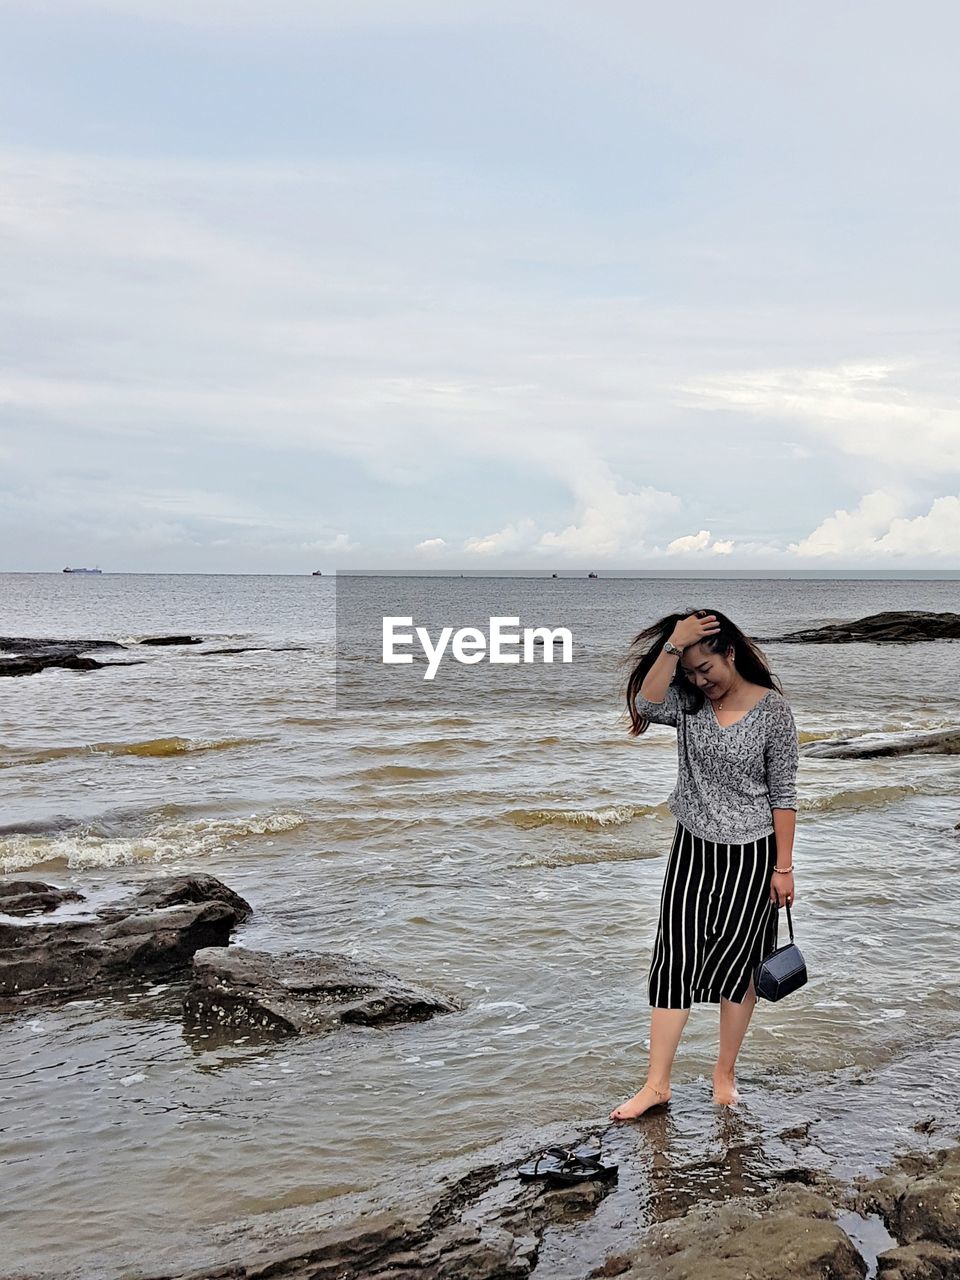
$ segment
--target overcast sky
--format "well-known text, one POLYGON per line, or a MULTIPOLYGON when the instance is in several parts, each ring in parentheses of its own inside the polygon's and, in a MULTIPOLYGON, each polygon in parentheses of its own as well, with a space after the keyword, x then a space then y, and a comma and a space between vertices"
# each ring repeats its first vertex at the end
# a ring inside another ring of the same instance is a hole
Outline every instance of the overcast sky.
POLYGON ((958 7, 950 2, 654 3, 620 0, 5 0, 0 13, 0 325, 0 569, 42 570, 87 563, 114 570, 283 571, 361 567, 556 568, 960 568, 960 400, 958 396, 958 7))

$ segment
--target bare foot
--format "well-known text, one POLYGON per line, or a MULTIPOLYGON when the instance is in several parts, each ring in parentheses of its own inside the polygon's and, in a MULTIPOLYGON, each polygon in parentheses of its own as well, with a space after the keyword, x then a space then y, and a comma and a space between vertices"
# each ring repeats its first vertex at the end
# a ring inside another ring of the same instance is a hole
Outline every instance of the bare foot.
POLYGON ((609 1118, 615 1120, 629 1120, 639 1116, 652 1107, 666 1103, 672 1095, 672 1091, 668 1088, 664 1090, 660 1090, 649 1084, 645 1084, 639 1092, 609 1113, 609 1118))
POLYGON ((741 1099, 736 1087, 735 1076, 733 1072, 725 1072, 715 1071, 713 1078, 713 1100, 716 1105, 731 1106, 736 1105, 741 1099))

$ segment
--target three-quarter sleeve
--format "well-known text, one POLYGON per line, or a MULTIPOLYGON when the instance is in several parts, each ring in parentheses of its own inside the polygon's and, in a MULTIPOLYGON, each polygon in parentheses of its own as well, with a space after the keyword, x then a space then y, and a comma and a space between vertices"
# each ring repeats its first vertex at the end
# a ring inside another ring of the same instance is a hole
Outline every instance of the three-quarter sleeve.
POLYGON ((637 694, 636 699, 636 708, 638 713, 646 719, 652 722, 677 727, 682 708, 678 691, 675 685, 671 684, 667 689, 664 702, 652 702, 637 694))
POLYGON ((790 705, 782 698, 773 698, 767 721, 767 734, 765 746, 765 765, 767 785, 771 808, 798 809, 796 780, 799 758, 799 749, 796 725, 790 705))

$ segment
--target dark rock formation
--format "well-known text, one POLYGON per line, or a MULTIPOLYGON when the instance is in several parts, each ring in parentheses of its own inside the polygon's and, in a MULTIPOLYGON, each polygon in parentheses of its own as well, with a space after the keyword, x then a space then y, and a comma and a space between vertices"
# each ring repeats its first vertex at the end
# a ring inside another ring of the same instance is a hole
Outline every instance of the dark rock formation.
POLYGON ((273 1038, 332 1030, 345 1023, 375 1025, 424 1020, 438 1013, 455 1011, 456 1005, 435 993, 408 985, 390 973, 360 964, 336 953, 269 953, 238 948, 212 947, 196 953, 193 960, 194 981, 184 1000, 184 1014, 187 1025, 212 1030, 241 1030, 273 1038))
POLYGON ((36 674, 49 667, 58 667, 76 670, 90 670, 116 664, 102 662, 94 658, 80 656, 93 650, 120 649, 125 647, 115 642, 99 640, 65 640, 30 638, 0 637, 0 653, 12 655, 0 660, 0 676, 14 676, 36 674))
POLYGON ((196 637, 189 635, 174 635, 172 636, 146 637, 139 640, 139 644, 153 646, 182 645, 197 645, 203 643, 202 637, 196 637))
POLYGON ((616 1275, 625 1280, 725 1280, 785 1280, 862 1280, 866 1273, 865 1261, 835 1219, 835 1209, 829 1199, 805 1186, 788 1185, 755 1200, 732 1200, 722 1205, 698 1205, 681 1217, 653 1227, 639 1248, 625 1253, 620 1267, 611 1260, 592 1275, 616 1275))
MULTIPOLYGON (((112 665, 135 665, 135 659, 120 663, 103 661, 86 655, 89 651, 107 648, 124 649, 123 645, 111 641, 93 640, 56 640, 0 637, 0 654, 9 654, 9 657, 0 657, 0 676, 10 676, 35 674, 49 667, 62 667, 77 670, 90 670, 112 665)), ((201 656, 228 655, 262 651, 273 652, 307 652, 309 647, 300 645, 286 646, 253 645, 212 648, 200 651, 201 656)), ((137 642, 144 646, 197 646, 204 643, 203 636, 177 635, 144 637, 137 642)))
POLYGON ((250 652, 305 652, 309 651, 307 646, 234 646, 202 650, 199 656, 232 655, 250 652))
POLYGON ((300 1233, 284 1248, 273 1246, 248 1254, 235 1262, 181 1274, 176 1280, 252 1280, 269 1276, 321 1280, 522 1280, 534 1273, 545 1232, 579 1224, 593 1215, 616 1183, 586 1182, 566 1188, 547 1189, 542 1182, 520 1182, 514 1172, 520 1161, 478 1167, 418 1204, 406 1207, 402 1215, 379 1211, 329 1230, 300 1233))
POLYGON ((49 651, 70 651, 79 653, 103 649, 122 649, 126 647, 118 642, 105 640, 73 639, 57 639, 26 637, 0 637, 0 652, 8 652, 26 656, 41 656, 49 651))
POLYGON ((242 654, 248 652, 265 650, 266 646, 235 646, 233 647, 226 647, 203 650, 199 656, 218 656, 242 654))
POLYGON ((84 901, 84 896, 77 891, 61 889, 42 882, 28 881, 10 881, 0 883, 0 912, 10 915, 22 916, 53 911, 64 903, 84 901))
POLYGON ((162 908, 190 903, 201 903, 215 901, 227 904, 235 913, 239 923, 253 914, 250 904, 228 886, 212 875, 182 875, 168 879, 161 878, 150 882, 138 891, 131 903, 137 910, 162 908))
POLYGON ((829 624, 819 627, 791 632, 781 636, 767 638, 762 642, 793 643, 908 642, 949 639, 960 639, 960 614, 946 612, 940 613, 920 611, 888 611, 849 622, 829 624))
POLYGON ((0 1005, 6 1009, 109 989, 138 979, 185 970, 195 952, 202 948, 227 946, 232 929, 251 912, 249 905, 212 877, 183 877, 147 886, 125 906, 101 910, 93 920, 72 920, 26 925, 0 924, 0 1005))
POLYGON ((94 659, 82 657, 72 653, 60 655, 46 655, 42 657, 12 657, 0 660, 0 676, 17 676, 37 674, 49 667, 55 667, 82 671, 99 669, 106 665, 94 659))
POLYGON ((890 1232, 899 1242, 898 1246, 878 1255, 878 1280, 943 1280, 960 1276, 960 1147, 954 1147, 933 1156, 907 1159, 900 1169, 868 1185, 861 1193, 864 1207, 881 1213, 890 1232))
POLYGON ((804 755, 820 758, 866 758, 896 756, 911 754, 960 754, 960 728, 930 732, 887 734, 864 734, 849 738, 830 739, 806 744, 801 749, 804 755))

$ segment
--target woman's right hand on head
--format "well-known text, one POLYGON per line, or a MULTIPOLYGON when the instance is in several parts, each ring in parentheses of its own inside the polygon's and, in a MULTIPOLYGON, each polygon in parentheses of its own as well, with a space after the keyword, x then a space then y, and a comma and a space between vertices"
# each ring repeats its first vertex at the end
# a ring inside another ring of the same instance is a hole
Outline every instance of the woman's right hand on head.
POLYGON ((693 614, 686 617, 677 623, 670 638, 672 643, 681 649, 697 643, 706 637, 717 634, 720 629, 720 625, 715 615, 703 613, 703 615, 693 614))

